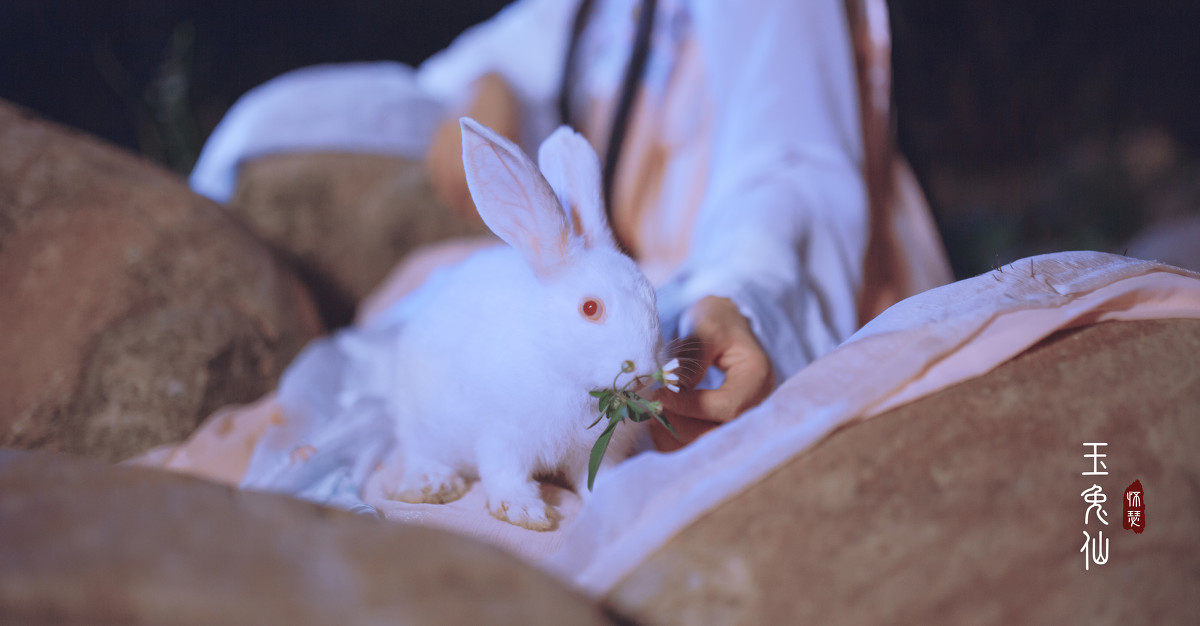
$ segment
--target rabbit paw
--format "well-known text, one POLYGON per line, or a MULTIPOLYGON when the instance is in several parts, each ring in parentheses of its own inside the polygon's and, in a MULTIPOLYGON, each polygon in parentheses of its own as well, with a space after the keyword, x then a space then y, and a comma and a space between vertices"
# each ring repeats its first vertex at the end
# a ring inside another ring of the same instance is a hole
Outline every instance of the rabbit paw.
POLYGON ((398 485, 391 489, 386 490, 386 496, 390 499, 413 503, 443 504, 451 502, 461 497, 468 489, 467 483, 460 474, 449 468, 439 468, 420 471, 407 472, 398 485))
POLYGON ((498 519, 533 531, 547 531, 554 530, 557 526, 558 519, 555 513, 538 495, 514 494, 506 494, 500 497, 488 497, 488 511, 498 519))

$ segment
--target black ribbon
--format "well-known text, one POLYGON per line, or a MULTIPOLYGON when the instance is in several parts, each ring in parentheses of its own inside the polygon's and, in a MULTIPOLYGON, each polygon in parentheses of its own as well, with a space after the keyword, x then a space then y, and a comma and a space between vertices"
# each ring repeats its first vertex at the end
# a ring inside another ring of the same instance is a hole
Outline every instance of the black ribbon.
MULTIPOLYGON (((612 213, 612 188, 621 151, 626 135, 633 102, 647 65, 656 7, 656 0, 643 0, 635 37, 635 42, 624 77, 611 128, 602 170, 602 189, 606 213, 611 228, 614 224, 612 213)), ((582 0, 574 18, 571 37, 564 66, 559 99, 559 112, 562 123, 574 126, 571 115, 571 95, 575 77, 579 43, 595 4, 595 0, 582 0)), ((629 252, 613 227, 614 237, 622 251, 629 252)))

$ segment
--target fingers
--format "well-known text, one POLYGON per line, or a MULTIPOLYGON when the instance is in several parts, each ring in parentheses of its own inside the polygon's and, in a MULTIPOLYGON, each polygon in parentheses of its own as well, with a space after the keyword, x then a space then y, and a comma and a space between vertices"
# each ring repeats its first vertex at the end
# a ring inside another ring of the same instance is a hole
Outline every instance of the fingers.
POLYGON ((740 313, 732 302, 723 298, 705 298, 693 307, 694 333, 701 350, 699 361, 701 374, 710 364, 725 372, 725 380, 719 388, 708 390, 683 389, 676 394, 661 390, 655 398, 661 401, 669 414, 713 422, 728 422, 759 403, 769 395, 773 385, 773 375, 769 359, 759 344, 748 322, 740 313))
POLYGON ((713 355, 711 350, 704 350, 703 342, 691 337, 674 344, 671 351, 673 357, 678 359, 680 363, 679 367, 675 370, 680 380, 678 386, 684 389, 692 389, 702 381, 707 370, 712 364, 713 355))
MULTIPOLYGON (((767 398, 771 390, 773 378, 769 360, 759 351, 760 359, 748 350, 744 356, 726 357, 726 362, 734 363, 726 372, 726 380, 719 389, 705 390, 684 389, 676 393, 663 389, 656 390, 655 399, 662 401, 668 420, 678 434, 678 440, 658 423, 651 424, 651 436, 657 450, 664 451, 675 450, 693 441, 701 435, 722 423, 730 421, 767 398)), ((736 348, 729 352, 738 353, 736 348)))
POLYGON ((717 366, 725 371, 726 377, 724 382, 719 388, 702 390, 684 389, 674 393, 660 389, 655 399, 662 401, 667 413, 715 422, 727 422, 760 403, 770 392, 772 379, 770 365, 764 354, 761 358, 749 354, 732 359, 727 357, 722 368, 722 359, 718 359, 717 366))

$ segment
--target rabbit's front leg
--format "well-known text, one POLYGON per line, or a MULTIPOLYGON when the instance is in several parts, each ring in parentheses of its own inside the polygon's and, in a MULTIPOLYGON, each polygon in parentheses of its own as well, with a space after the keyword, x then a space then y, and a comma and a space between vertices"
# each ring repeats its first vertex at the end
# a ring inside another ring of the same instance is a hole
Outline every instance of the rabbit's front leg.
POLYGON ((545 502, 541 496, 539 484, 532 478, 532 469, 509 451, 483 446, 478 458, 480 481, 487 497, 487 509, 497 519, 535 531, 550 531, 557 526, 557 514, 545 502))
POLYGON ((394 486, 385 486, 385 496, 391 499, 412 503, 441 504, 451 502, 461 497, 468 489, 467 482, 457 470, 437 460, 422 456, 410 450, 404 461, 404 472, 399 482, 394 486))

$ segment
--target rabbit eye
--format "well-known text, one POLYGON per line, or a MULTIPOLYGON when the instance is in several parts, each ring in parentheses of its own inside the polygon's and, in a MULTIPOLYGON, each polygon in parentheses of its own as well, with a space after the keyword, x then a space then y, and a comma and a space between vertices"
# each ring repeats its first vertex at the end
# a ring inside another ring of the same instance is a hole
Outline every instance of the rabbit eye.
POLYGON ((581 302, 579 309, 584 318, 590 321, 599 323, 603 321, 604 315, 604 306, 603 301, 598 298, 588 297, 581 302))

